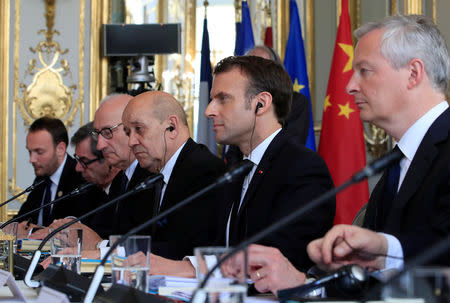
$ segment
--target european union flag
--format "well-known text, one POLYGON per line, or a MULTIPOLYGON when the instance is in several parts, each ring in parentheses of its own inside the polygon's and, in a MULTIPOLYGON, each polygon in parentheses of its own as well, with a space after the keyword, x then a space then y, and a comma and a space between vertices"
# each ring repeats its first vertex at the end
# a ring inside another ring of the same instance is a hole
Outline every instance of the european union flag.
POLYGON ((311 101, 307 71, 305 52, 303 42, 301 27, 297 6, 295 0, 290 0, 290 27, 288 41, 286 47, 284 64, 286 70, 289 74, 293 83, 293 90, 299 92, 307 97, 310 103, 310 124, 309 131, 306 143, 306 146, 312 150, 316 150, 315 146, 314 127, 311 106, 311 101))
POLYGON ((242 0, 242 21, 240 25, 236 24, 237 34, 236 39, 235 50, 234 55, 238 56, 245 55, 249 51, 254 48, 254 39, 253 34, 250 14, 247 2, 242 0))

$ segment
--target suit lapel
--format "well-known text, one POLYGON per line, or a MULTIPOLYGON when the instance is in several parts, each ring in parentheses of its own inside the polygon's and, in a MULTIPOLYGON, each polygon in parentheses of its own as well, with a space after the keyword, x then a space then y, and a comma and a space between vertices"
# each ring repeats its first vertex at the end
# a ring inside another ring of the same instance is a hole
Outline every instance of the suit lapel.
POLYGON ((175 163, 174 167, 172 171, 171 176, 167 185, 161 205, 160 212, 172 206, 172 204, 179 201, 174 201, 178 193, 183 190, 184 178, 188 176, 184 176, 177 171, 182 170, 185 158, 192 152, 192 150, 196 147, 193 141, 190 137, 181 151, 175 163))
POLYGON ((265 172, 270 170, 272 163, 273 156, 277 154, 279 150, 282 146, 286 139, 286 135, 284 133, 284 129, 277 134, 269 145, 264 154, 260 162, 255 171, 248 187, 240 208, 239 213, 239 217, 243 212, 243 211, 249 202, 253 200, 258 188, 265 176, 265 172))

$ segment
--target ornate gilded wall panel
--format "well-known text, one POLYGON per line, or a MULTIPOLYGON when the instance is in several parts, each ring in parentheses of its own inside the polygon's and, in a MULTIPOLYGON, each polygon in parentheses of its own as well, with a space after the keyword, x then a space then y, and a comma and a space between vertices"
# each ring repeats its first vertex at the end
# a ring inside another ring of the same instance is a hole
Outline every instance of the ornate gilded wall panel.
MULTIPOLYGON (((2 60, 8 56, 8 51, 12 55, 4 66, 8 67, 0 76, 10 79, 10 86, 2 91, 4 116, 2 131, 4 142, 2 154, 2 163, 8 163, 8 169, 2 168, 2 194, 5 198, 20 191, 32 183, 34 176, 33 168, 28 162, 28 153, 25 148, 25 139, 28 127, 33 120, 44 115, 54 116, 64 121, 69 131, 69 136, 82 124, 86 121, 88 115, 85 111, 85 104, 89 105, 89 98, 85 94, 88 71, 90 54, 85 52, 89 47, 89 39, 85 39, 91 21, 85 17, 91 14, 85 0, 71 0, 67 1, 53 0, 10 0, 1 2, 1 14, 10 13, 8 23, 6 16, 1 18, 2 28, 1 41, 7 51, 2 53, 2 60), (7 39, 8 34, 12 39, 7 39)), ((18 209, 21 204, 16 202, 8 208, 8 213, 18 209)), ((2 210, 1 219, 5 218, 6 213, 2 210)), ((9 81, 0 81, 5 86, 9 81)), ((24 201, 25 195, 19 201, 24 201)))

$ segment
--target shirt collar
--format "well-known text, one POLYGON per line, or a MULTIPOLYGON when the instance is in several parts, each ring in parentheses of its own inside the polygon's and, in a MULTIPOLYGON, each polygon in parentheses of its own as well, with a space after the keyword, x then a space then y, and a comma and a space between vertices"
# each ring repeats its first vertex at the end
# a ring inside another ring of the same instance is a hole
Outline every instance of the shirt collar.
POLYGON ((125 175, 127 176, 128 181, 130 181, 133 175, 138 163, 138 161, 136 158, 131 164, 125 171, 125 175))
POLYGON ((51 180, 53 184, 58 185, 59 183, 60 178, 66 162, 67 156, 67 154, 66 153, 64 159, 61 164, 55 172, 50 176, 50 180, 51 180))
POLYGON ((403 153, 406 158, 411 162, 416 152, 426 133, 433 123, 449 106, 446 101, 442 101, 431 109, 424 115, 413 124, 405 133, 401 138, 397 145, 403 153))
POLYGON ((164 178, 164 183, 167 184, 168 184, 169 180, 176 162, 179 155, 181 151, 185 145, 187 141, 186 142, 182 144, 167 162, 161 170, 160 173, 163 174, 164 178))
POLYGON ((248 159, 249 160, 257 166, 258 166, 265 152, 269 145, 277 134, 281 131, 280 127, 264 140, 255 148, 250 152, 249 156, 244 156, 244 159, 248 159))

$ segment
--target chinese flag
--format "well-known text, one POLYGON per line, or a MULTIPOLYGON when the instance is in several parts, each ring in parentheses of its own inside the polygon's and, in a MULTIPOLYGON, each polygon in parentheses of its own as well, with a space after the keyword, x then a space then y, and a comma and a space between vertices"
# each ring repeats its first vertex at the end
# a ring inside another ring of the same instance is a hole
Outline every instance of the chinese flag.
MULTIPOLYGON (((365 166, 366 162, 362 123, 359 117, 359 110, 354 103, 354 97, 346 93, 346 86, 353 73, 352 69, 353 51, 350 20, 348 9, 348 0, 342 0, 342 7, 337 34, 325 102, 319 146, 319 154, 323 157, 327 164, 336 187, 347 180, 356 172, 365 166)), ((367 180, 350 187, 338 194, 336 198, 337 202, 335 224, 351 224, 358 211, 368 200, 369 194, 367 180)))

